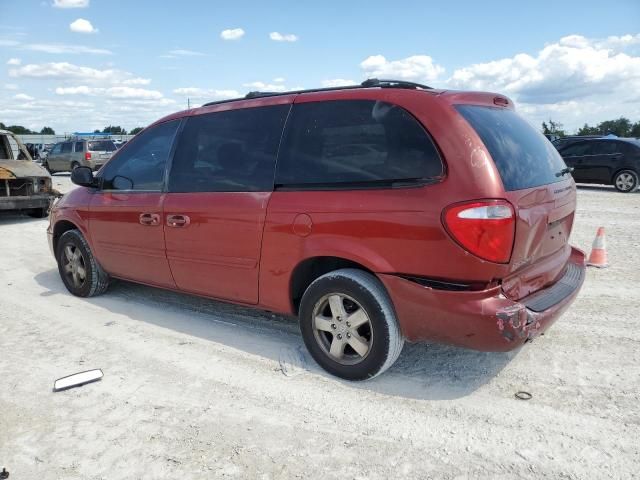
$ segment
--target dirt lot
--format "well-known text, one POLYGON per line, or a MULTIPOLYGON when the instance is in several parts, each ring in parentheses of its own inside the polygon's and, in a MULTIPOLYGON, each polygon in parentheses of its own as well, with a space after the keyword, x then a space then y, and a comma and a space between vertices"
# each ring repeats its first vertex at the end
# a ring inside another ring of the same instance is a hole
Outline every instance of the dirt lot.
MULTIPOLYGON (((640 468, 640 193, 624 195, 602 186, 579 189, 579 207, 572 241, 584 249, 589 249, 598 226, 606 226, 611 268, 589 271, 585 285, 573 308, 542 337, 514 353, 488 354, 437 345, 408 345, 392 370, 372 381, 351 384, 325 375, 307 355, 294 322, 273 315, 121 282, 103 296, 88 301, 70 296, 63 287, 46 243, 46 221, 12 215, 0 217, 0 470, 4 465, 14 479, 259 478, 489 478, 634 478, 640 468), (60 393, 51 393, 54 378, 90 368, 103 368, 104 381, 60 393), (517 390, 531 391, 533 399, 525 402, 513 398, 517 390)), ((68 176, 54 177, 61 190, 69 189, 68 176)))

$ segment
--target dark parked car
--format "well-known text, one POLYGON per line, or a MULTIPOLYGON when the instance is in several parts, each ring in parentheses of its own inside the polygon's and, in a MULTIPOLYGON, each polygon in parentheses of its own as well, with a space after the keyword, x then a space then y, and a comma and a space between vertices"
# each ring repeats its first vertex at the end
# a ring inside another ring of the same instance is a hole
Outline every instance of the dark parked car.
POLYGON ((617 137, 611 138, 600 138, 580 140, 560 148, 560 153, 568 166, 574 169, 572 175, 577 183, 589 183, 613 185, 618 191, 626 193, 632 192, 637 189, 639 183, 640 163, 640 141, 636 139, 622 138, 617 137))
POLYGON ((89 167, 77 167, 71 179, 81 187, 65 195, 53 208, 48 235, 64 286, 74 295, 87 297, 105 292, 112 277, 238 303, 298 317, 303 337, 312 356, 324 369, 347 380, 375 377, 393 364, 406 341, 442 341, 486 351, 510 351, 543 332, 570 306, 584 282, 585 254, 569 244, 576 205, 576 186, 556 148, 515 111, 510 99, 494 93, 444 91, 399 81, 367 81, 362 86, 271 94, 250 94, 246 98, 213 103, 164 117, 134 137, 95 175, 89 167))

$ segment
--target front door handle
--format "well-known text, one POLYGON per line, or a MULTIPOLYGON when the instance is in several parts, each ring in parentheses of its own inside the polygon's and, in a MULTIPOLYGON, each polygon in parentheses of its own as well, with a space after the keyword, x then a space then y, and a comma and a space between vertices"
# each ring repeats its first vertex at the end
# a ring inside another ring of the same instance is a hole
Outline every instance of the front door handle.
POLYGON ((155 213, 143 213, 139 215, 139 220, 140 224, 147 226, 152 226, 159 225, 160 223, 160 215, 155 213))
POLYGON ((166 222, 167 226, 172 227, 187 227, 190 223, 190 218, 186 215, 176 214, 174 215, 167 215, 166 222))

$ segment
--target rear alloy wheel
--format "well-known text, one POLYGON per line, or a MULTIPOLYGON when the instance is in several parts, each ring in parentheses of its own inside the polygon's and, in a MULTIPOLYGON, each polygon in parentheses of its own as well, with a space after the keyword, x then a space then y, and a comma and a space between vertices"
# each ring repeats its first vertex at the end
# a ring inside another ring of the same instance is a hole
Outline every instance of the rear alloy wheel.
POLYGON ((109 277, 96 261, 83 235, 77 230, 69 230, 62 235, 58 241, 56 256, 60 275, 67 289, 74 295, 82 297, 89 297, 99 295, 105 292, 109 283, 109 277))
POLYGON ((631 170, 624 170, 617 173, 614 179, 614 187, 619 191, 625 193, 629 193, 635 191, 638 186, 638 175, 635 171, 631 170))
POLYGON ((71 165, 71 170, 74 170, 80 166, 81 165, 77 162, 73 162, 71 165))
POLYGON ((300 310, 300 325, 304 341, 310 353, 319 365, 333 375, 350 380, 361 380, 373 377, 383 372, 393 364, 401 352, 404 343, 391 301, 382 283, 373 275, 365 271, 354 269, 341 269, 319 277, 306 290, 301 301, 300 310))

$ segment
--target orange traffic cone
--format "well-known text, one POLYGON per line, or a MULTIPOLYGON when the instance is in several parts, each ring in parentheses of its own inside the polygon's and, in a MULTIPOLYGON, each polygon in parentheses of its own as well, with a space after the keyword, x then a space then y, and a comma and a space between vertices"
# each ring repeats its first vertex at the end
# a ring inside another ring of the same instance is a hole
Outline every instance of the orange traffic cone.
POLYGON ((606 248, 605 231, 604 227, 599 227, 595 238, 592 246, 592 250, 588 259, 587 264, 588 266, 592 266, 600 268, 604 268, 608 267, 608 262, 606 248))

